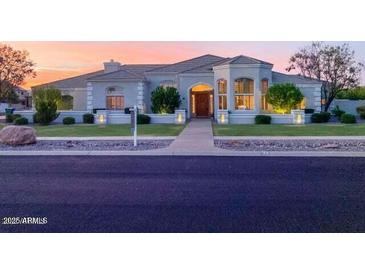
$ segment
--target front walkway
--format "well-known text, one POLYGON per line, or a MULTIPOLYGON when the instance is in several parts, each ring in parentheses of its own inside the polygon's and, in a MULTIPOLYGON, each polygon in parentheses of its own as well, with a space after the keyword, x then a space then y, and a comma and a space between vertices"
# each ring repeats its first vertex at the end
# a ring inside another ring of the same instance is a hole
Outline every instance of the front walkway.
POLYGON ((193 153, 202 152, 215 152, 220 150, 214 146, 214 139, 212 130, 211 119, 192 119, 183 131, 168 148, 164 149, 166 151, 175 153, 186 152, 195 152, 193 153))

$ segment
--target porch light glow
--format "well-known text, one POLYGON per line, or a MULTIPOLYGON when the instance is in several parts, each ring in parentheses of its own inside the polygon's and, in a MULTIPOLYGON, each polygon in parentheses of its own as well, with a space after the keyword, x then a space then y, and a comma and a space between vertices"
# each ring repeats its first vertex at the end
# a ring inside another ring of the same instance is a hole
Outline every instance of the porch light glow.
POLYGON ((220 121, 223 125, 224 122, 225 124, 226 118, 224 113, 221 113, 220 117, 220 121))
POLYGON ((177 117, 177 121, 178 123, 182 123, 183 121, 183 116, 180 112, 177 117))
POLYGON ((97 116, 99 117, 98 118, 99 124, 105 124, 106 121, 105 116, 106 115, 101 114, 97 116))
POLYGON ((296 113, 295 123, 298 124, 302 124, 302 116, 299 112, 297 115, 296 113))

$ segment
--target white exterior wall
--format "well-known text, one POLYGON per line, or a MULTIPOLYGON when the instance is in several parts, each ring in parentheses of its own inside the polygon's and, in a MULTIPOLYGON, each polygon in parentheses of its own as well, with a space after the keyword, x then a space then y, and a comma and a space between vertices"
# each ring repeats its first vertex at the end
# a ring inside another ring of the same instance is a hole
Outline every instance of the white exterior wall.
POLYGON ((136 104, 138 104, 137 96, 140 91, 140 86, 139 82, 113 81, 102 81, 98 82, 89 82, 92 88, 91 92, 92 96, 92 109, 99 108, 106 108, 107 89, 111 87, 117 87, 122 90, 117 90, 109 95, 119 95, 124 96, 124 107, 131 107, 136 104))
POLYGON ((365 106, 365 100, 357 100, 339 99, 334 99, 331 105, 330 109, 334 109, 337 105, 339 108, 347 113, 355 115, 359 115, 356 110, 357 107, 361 106, 365 106))
POLYGON ((319 84, 314 84, 316 85, 310 84, 297 84, 296 86, 299 88, 306 100, 306 108, 311 108, 316 110, 314 111, 321 111, 321 85, 319 84))
POLYGON ((87 88, 74 88, 70 89, 60 89, 63 96, 64 95, 69 95, 73 97, 73 109, 71 110, 78 111, 86 111, 87 109, 87 88))

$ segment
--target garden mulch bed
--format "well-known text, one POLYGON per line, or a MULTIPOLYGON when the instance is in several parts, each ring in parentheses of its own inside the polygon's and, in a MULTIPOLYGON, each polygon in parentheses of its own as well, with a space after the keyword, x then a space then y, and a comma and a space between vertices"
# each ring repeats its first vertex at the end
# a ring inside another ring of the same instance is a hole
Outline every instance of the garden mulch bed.
POLYGON ((327 140, 323 139, 309 140, 300 139, 292 140, 274 140, 215 140, 215 146, 223 149, 239 151, 350 151, 357 152, 355 151, 364 152, 365 150, 365 141, 359 140, 333 140, 335 139, 327 140))
POLYGON ((156 149, 165 148, 169 146, 173 140, 144 140, 138 141, 138 146, 136 147, 133 146, 133 141, 128 140, 116 141, 108 141, 104 140, 100 141, 78 141, 70 140, 68 141, 38 141, 36 144, 20 146, 11 146, 3 144, 0 144, 0 151, 111 151, 126 150, 130 151, 145 150, 151 150, 156 149))

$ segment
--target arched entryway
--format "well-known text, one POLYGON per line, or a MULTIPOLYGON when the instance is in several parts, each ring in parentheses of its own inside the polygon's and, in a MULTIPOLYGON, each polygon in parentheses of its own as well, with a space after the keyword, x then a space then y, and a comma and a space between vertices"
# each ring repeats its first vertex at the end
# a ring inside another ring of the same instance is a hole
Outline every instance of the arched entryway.
POLYGON ((214 108, 213 87, 207 84, 200 83, 195 85, 190 89, 190 105, 191 117, 201 118, 205 118, 212 117, 214 113, 214 108))

